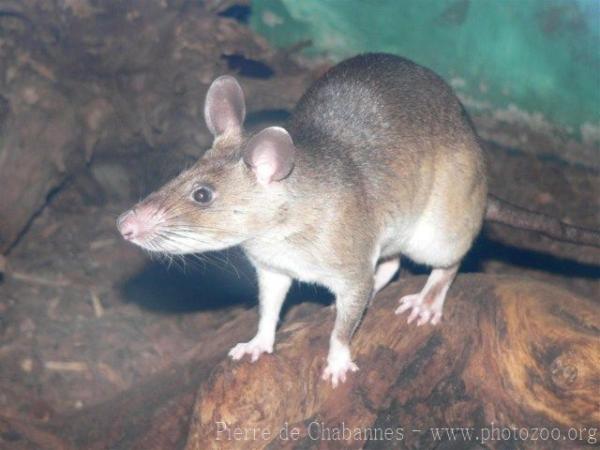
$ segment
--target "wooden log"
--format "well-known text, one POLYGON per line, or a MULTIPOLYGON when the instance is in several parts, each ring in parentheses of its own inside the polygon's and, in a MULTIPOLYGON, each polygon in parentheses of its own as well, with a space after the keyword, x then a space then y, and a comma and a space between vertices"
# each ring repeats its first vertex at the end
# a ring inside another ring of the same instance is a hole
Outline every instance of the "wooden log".
POLYGON ((81 137, 74 111, 67 98, 47 81, 35 76, 24 77, 12 84, 12 92, 5 94, 10 103, 3 127, 0 131, 0 179, 5 187, 0 198, 0 253, 5 252, 17 238, 32 217, 45 203, 49 192, 61 184, 68 172, 84 165, 84 154, 77 149, 81 137))
POLYGON ((46 205, 48 195, 76 175, 95 155, 113 153, 130 154, 141 148, 166 149, 164 160, 173 160, 173 149, 194 148, 199 156, 210 144, 209 132, 203 127, 202 106, 206 90, 211 80, 224 73, 244 72, 228 65, 228 56, 263 64, 274 73, 269 80, 247 78, 243 81, 249 101, 249 111, 288 108, 294 104, 312 78, 309 71, 294 70, 297 66, 271 49, 264 40, 243 24, 217 15, 217 4, 192 6, 183 0, 126 2, 110 1, 95 5, 83 0, 41 6, 36 0, 24 0, 8 10, 2 24, 9 18, 14 29, 0 44, 0 65, 7 75, 0 79, 0 179, 5 187, 0 200, 0 254, 6 253, 24 230, 34 215, 46 205))
POLYGON ((519 278, 464 274, 459 276, 449 293, 442 324, 437 327, 406 325, 406 316, 396 316, 393 312, 400 296, 418 291, 425 281, 422 277, 403 280, 380 293, 368 311, 352 343, 353 354, 360 370, 336 390, 319 378, 324 366, 329 333, 333 323, 333 311, 315 314, 305 320, 285 324, 279 332, 274 354, 262 356, 256 363, 223 361, 199 391, 186 450, 289 448, 432 448, 439 444, 432 427, 465 427, 475 434, 461 448, 483 445, 489 448, 503 448, 507 445, 530 448, 572 448, 576 444, 594 443, 599 422, 600 342, 598 304, 552 286, 519 278))

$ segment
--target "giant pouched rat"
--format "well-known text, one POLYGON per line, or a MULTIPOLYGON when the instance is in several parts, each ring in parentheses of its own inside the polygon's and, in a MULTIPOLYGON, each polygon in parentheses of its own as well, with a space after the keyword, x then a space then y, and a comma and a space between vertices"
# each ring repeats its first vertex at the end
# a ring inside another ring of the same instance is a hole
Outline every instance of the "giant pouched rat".
POLYGON ((399 268, 399 254, 434 268, 421 292, 401 298, 396 314, 411 310, 408 321, 437 324, 441 319, 443 303, 460 263, 481 228, 486 212, 489 219, 543 232, 556 238, 598 245, 598 233, 569 226, 549 218, 507 205, 488 195, 484 156, 478 138, 463 108, 449 86, 433 72, 406 59, 386 54, 365 54, 337 64, 311 86, 299 102, 286 128, 269 127, 251 136, 244 134, 245 101, 242 89, 232 76, 217 77, 208 90, 204 110, 206 125, 215 138, 211 149, 193 166, 118 218, 118 227, 124 238, 150 251, 180 254, 216 250, 240 244, 258 272, 260 315, 257 335, 249 342, 236 345, 229 353, 236 361, 248 353, 254 362, 263 352, 272 352, 280 309, 293 279, 322 284, 335 294, 337 313, 323 378, 331 380, 334 386, 345 380, 347 372, 358 370, 350 355, 349 342, 371 297, 390 281, 399 268))

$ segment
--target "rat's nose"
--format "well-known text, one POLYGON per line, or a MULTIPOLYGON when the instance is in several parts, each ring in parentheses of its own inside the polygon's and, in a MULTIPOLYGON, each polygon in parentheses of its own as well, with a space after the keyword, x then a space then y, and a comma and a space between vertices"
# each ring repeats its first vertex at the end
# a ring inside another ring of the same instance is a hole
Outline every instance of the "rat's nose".
POLYGON ((129 240, 135 239, 138 234, 140 230, 140 226, 135 214, 134 209, 127 211, 119 216, 117 220, 117 227, 124 239, 129 240))

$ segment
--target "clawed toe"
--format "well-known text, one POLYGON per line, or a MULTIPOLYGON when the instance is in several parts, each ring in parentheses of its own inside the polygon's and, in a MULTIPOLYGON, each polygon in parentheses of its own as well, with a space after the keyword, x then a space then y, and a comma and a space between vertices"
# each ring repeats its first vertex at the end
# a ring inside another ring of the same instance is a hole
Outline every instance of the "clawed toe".
POLYGON ((407 319, 407 323, 411 323, 417 319, 416 325, 421 326, 428 323, 435 325, 439 323, 441 318, 441 309, 434 302, 433 304, 423 301, 421 294, 413 294, 401 298, 399 307, 395 310, 395 314, 401 314, 409 310, 411 311, 407 319))
POLYGON ((331 380, 333 388, 336 388, 340 383, 344 383, 346 380, 346 376, 347 372, 355 372, 359 370, 358 366, 352 361, 348 361, 341 364, 333 364, 329 363, 325 369, 321 378, 325 381, 331 380))
POLYGON ((272 345, 259 339, 254 339, 250 341, 245 343, 239 343, 230 350, 228 354, 232 359, 237 361, 241 359, 247 354, 248 354, 252 363, 256 362, 263 353, 272 353, 273 350, 272 345))
POLYGON ((416 305, 420 303, 420 297, 417 293, 412 295, 402 297, 399 302, 400 303, 399 307, 395 310, 395 314, 401 314, 409 309, 413 308, 416 305))

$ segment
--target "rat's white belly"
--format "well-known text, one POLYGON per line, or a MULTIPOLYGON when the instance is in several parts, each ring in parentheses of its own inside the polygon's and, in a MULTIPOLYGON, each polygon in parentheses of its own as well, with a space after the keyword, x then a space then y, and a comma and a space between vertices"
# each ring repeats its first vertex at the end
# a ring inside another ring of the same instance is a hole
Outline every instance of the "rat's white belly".
POLYGON ((259 242, 245 243, 243 247, 252 263, 262 268, 276 272, 285 274, 300 281, 312 283, 317 283, 330 288, 335 286, 335 281, 338 277, 328 264, 320 260, 319 255, 312 252, 310 246, 301 249, 297 246, 282 240, 277 240, 269 243, 259 242))

